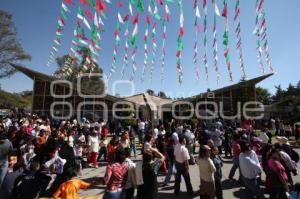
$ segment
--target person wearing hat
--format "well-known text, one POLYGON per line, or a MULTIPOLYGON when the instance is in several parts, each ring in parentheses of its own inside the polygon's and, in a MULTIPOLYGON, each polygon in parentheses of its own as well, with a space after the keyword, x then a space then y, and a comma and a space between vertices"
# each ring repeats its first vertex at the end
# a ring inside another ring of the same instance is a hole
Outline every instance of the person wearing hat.
POLYGON ((289 140, 285 137, 277 136, 276 139, 279 143, 281 146, 283 151, 287 153, 291 158, 293 161, 298 162, 300 158, 298 153, 290 146, 289 140))

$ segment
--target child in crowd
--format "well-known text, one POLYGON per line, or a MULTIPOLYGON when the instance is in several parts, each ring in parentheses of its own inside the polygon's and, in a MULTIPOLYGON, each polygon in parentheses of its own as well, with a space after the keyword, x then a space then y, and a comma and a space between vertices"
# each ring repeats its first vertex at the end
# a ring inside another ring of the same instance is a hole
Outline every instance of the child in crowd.
POLYGON ((215 182, 215 186, 216 198, 219 199, 223 199, 223 193, 221 185, 222 173, 222 169, 223 165, 221 157, 219 155, 219 151, 217 147, 213 147, 212 150, 211 158, 213 162, 216 169, 216 172, 214 174, 215 182))
POLYGON ((60 185, 60 186, 57 191, 53 194, 53 199, 78 199, 78 193, 79 189, 84 189, 88 188, 91 184, 83 181, 79 179, 76 179, 76 173, 73 169, 69 169, 66 171, 66 175, 67 181, 60 185))
POLYGON ((107 149, 108 141, 107 137, 101 137, 100 146, 100 148, 98 160, 99 162, 101 159, 103 155, 104 157, 104 161, 107 161, 107 149))

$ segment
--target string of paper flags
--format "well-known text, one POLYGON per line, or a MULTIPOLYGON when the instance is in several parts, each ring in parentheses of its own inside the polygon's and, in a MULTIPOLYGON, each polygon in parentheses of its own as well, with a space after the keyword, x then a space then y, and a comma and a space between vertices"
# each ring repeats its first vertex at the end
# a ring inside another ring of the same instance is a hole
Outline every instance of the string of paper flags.
MULTIPOLYGON (((179 12, 177 18, 179 26, 176 48, 176 69, 178 73, 178 82, 181 84, 183 80, 183 71, 189 67, 183 65, 182 59, 184 54, 184 43, 185 27, 184 12, 183 7, 189 5, 186 1, 180 0, 117 0, 112 2, 111 0, 78 0, 79 4, 73 0, 63 0, 60 11, 60 15, 57 22, 56 32, 47 65, 48 66, 54 61, 61 46, 64 33, 65 26, 71 14, 71 6, 78 5, 76 22, 69 54, 71 58, 68 58, 57 77, 64 77, 66 78, 75 77, 82 74, 90 74, 94 72, 97 67, 97 63, 100 62, 99 57, 102 41, 102 35, 107 25, 109 8, 108 4, 117 4, 116 26, 113 35, 114 40, 112 62, 109 70, 108 79, 110 79, 119 69, 121 78, 124 79, 127 70, 131 70, 130 76, 130 80, 134 81, 138 68, 141 68, 141 82, 145 81, 148 69, 149 71, 149 79, 153 80, 155 67, 160 64, 160 74, 161 82, 163 82, 166 62, 167 46, 167 26, 170 20, 170 4, 177 5, 179 12), (143 36, 143 63, 140 67, 137 62, 137 55, 140 43, 138 42, 140 23, 145 23, 145 30, 143 36), (79 71, 75 70, 72 66, 74 59, 81 63, 79 71), (158 44, 157 40, 161 42, 160 53, 158 53, 158 44), (116 63, 119 58, 122 66, 118 68, 116 63), (161 28, 163 34, 157 35, 157 29, 161 28), (119 51, 122 43, 123 54, 119 51), (129 6, 123 6, 127 1, 129 6), (156 58, 160 55, 160 59, 156 58)), ((203 54, 203 66, 205 73, 205 78, 207 82, 209 78, 208 23, 208 5, 210 2, 213 9, 212 32, 212 45, 213 69, 215 70, 217 81, 221 80, 220 67, 221 66, 227 69, 230 81, 233 81, 232 62, 230 55, 234 52, 230 48, 229 41, 231 41, 229 33, 229 11, 228 0, 202 0, 202 12, 199 7, 201 0, 194 0, 192 5, 194 10, 194 27, 195 35, 193 49, 193 60, 195 77, 197 81, 200 79, 200 70, 201 64, 198 60, 200 53, 203 54), (221 63, 218 57, 218 25, 217 21, 223 19, 224 29, 222 42, 223 46, 223 54, 225 62, 221 63), (203 34, 203 47, 199 53, 199 34, 203 34), (219 5, 222 1, 222 12, 220 12, 219 5)), ((268 67, 268 71, 273 72, 273 67, 271 61, 269 45, 267 34, 267 25, 266 14, 264 8, 264 0, 256 0, 255 9, 256 16, 255 21, 255 28, 253 32, 256 39, 257 58, 261 73, 266 73, 264 61, 268 67)), ((242 46, 242 30, 240 18, 241 13, 240 0, 235 0, 234 15, 233 21, 235 25, 236 49, 239 60, 239 65, 241 72, 241 77, 246 79, 246 71, 242 46)))

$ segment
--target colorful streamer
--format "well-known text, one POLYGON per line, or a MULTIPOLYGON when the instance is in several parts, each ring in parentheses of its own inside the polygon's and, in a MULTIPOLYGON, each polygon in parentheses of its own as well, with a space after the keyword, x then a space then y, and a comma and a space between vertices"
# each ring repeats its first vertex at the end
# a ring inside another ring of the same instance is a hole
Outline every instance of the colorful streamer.
POLYGON ((258 52, 258 57, 257 55, 258 61, 258 63, 260 67, 261 73, 264 74, 265 72, 263 63, 262 58, 262 56, 263 50, 261 45, 260 36, 259 23, 261 19, 261 7, 260 0, 257 0, 256 3, 256 21, 254 33, 256 36, 256 48, 258 52))
POLYGON ((207 28, 208 30, 207 25, 207 0, 203 0, 203 4, 204 16, 204 54, 203 61, 205 66, 206 82, 208 82, 208 76, 209 78, 208 71, 208 63, 207 52, 208 48, 207 43, 207 28))
POLYGON ((151 35, 152 43, 153 47, 152 45, 152 58, 150 70, 150 81, 152 81, 153 77, 154 65, 155 67, 156 62, 157 48, 156 33, 156 23, 155 21, 152 27, 152 31, 151 35))
MULTIPOLYGON (((55 58, 55 56, 57 53, 61 45, 61 41, 63 34, 63 32, 65 24, 65 20, 67 20, 67 15, 71 12, 69 8, 62 2, 61 7, 60 16, 58 20, 58 26, 56 30, 56 37, 54 40, 54 44, 52 47, 52 51, 51 49, 50 55, 48 59, 48 61, 46 65, 48 66, 52 63, 55 58)), ((66 1, 64 1, 68 4, 72 4, 72 1, 70 0, 66 1)))
POLYGON ((263 49, 265 52, 266 62, 269 68, 269 71, 272 72, 273 72, 273 67, 271 61, 269 49, 267 35, 267 29, 266 24, 267 24, 265 16, 265 12, 263 8, 263 2, 265 1, 261 1, 260 5, 261 9, 261 25, 260 30, 261 36, 261 40, 263 43, 263 49))
POLYGON ((114 72, 115 72, 116 68, 116 63, 118 48, 120 44, 120 38, 119 34, 121 31, 121 24, 124 24, 123 18, 122 18, 120 13, 118 13, 118 17, 117 26, 114 32, 115 41, 113 51, 113 59, 110 71, 108 77, 109 80, 114 72))
MULTIPOLYGON (((123 63, 121 71, 121 79, 125 78, 124 77, 126 68, 128 68, 128 57, 129 41, 129 20, 127 20, 126 25, 126 29, 124 34, 125 38, 125 43, 124 52, 125 52, 124 54, 123 63)), ((129 16, 128 14, 127 16, 129 16)))
POLYGON ((150 22, 150 18, 147 14, 146 19, 146 28, 144 36, 144 58, 143 67, 142 71, 141 82, 144 82, 144 79, 146 70, 148 63, 148 38, 149 32, 150 22))
POLYGON ((183 44, 184 28, 184 23, 183 6, 183 2, 182 0, 178 0, 178 4, 180 11, 180 19, 179 23, 180 23, 179 33, 177 41, 177 54, 176 52, 177 62, 178 78, 179 84, 181 84, 183 79, 182 59, 183 44))
POLYGON ((167 33, 167 23, 169 22, 170 16, 170 12, 169 8, 167 4, 165 4, 165 8, 163 24, 162 42, 162 48, 161 65, 161 82, 163 82, 164 78, 165 59, 166 55, 166 49, 167 33))
POLYGON ((215 10, 214 14, 213 31, 213 52, 214 62, 214 66, 217 77, 217 82, 221 81, 220 80, 220 74, 218 64, 218 52, 217 35, 217 16, 220 16, 220 13, 217 4, 215 0, 212 1, 212 2, 214 6, 215 10))
POLYGON ((264 11, 262 12, 263 18, 263 32, 261 36, 263 38, 261 38, 264 43, 263 46, 264 51, 265 49, 266 60, 267 64, 269 67, 270 72, 273 72, 274 71, 273 68, 270 55, 268 42, 267 35, 267 24, 265 16, 265 12, 264 11))
POLYGON ((132 34, 131 42, 132 48, 133 46, 131 61, 132 59, 132 72, 130 80, 133 81, 134 79, 137 68, 136 58, 137 48, 137 43, 136 39, 137 41, 138 28, 139 14, 136 14, 134 18, 133 19, 132 24, 133 22, 134 28, 132 34))
POLYGON ((235 11, 234 21, 238 22, 237 23, 237 26, 235 31, 236 33, 237 42, 236 47, 239 53, 240 68, 242 73, 242 79, 246 79, 246 74, 244 66, 244 62, 242 48, 241 30, 240 15, 240 0, 236 0, 235 11))
POLYGON ((194 55, 193 60, 194 64, 194 68, 196 76, 196 80, 199 81, 200 78, 199 77, 198 60, 198 35, 200 32, 200 26, 199 21, 201 17, 198 5, 198 0, 194 0, 195 19, 194 25, 195 27, 195 34, 194 51, 194 55))
POLYGON ((222 16, 224 17, 225 29, 223 36, 224 54, 224 55, 226 62, 228 73, 229 73, 230 81, 233 81, 233 77, 231 69, 231 65, 229 53, 230 52, 229 45, 229 34, 228 17, 228 7, 227 0, 223 0, 224 9, 223 10, 222 16))

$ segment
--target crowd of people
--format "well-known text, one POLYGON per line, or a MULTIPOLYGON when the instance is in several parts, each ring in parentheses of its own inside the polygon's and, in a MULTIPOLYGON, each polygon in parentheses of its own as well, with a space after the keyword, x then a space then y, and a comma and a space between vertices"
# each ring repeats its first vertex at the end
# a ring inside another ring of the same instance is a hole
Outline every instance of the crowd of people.
POLYGON ((279 128, 277 120, 272 119, 267 123, 263 123, 259 134, 255 129, 255 123, 250 120, 244 120, 239 125, 235 122, 218 120, 214 121, 200 121, 196 123, 191 121, 179 121, 161 122, 154 124, 147 120, 137 120, 135 124, 127 126, 119 122, 112 123, 101 120, 97 121, 88 121, 85 117, 80 120, 60 121, 39 117, 37 115, 23 116, 16 114, 12 114, 0 120, 0 199, 32 199, 44 196, 66 199, 78 199, 78 190, 88 188, 93 185, 79 178, 83 169, 88 167, 97 168, 102 165, 105 169, 105 174, 101 182, 106 186, 103 199, 131 199, 135 197, 139 199, 158 199, 158 186, 169 186, 173 175, 175 179, 174 188, 174 196, 185 194, 180 191, 182 176, 185 182, 188 197, 196 197, 196 189, 191 182, 190 168, 193 164, 199 168, 200 180, 200 198, 223 199, 223 191, 222 182, 224 178, 222 170, 224 159, 232 159, 232 166, 228 178, 231 183, 240 182, 245 187, 246 193, 245 198, 265 198, 261 185, 265 186, 268 194, 271 199, 299 198, 299 184, 293 181, 292 175, 297 175, 298 154, 289 143, 290 136, 295 136, 296 141, 300 136, 300 124, 296 123, 288 128, 279 128), (158 175, 165 176, 163 182, 158 182, 158 175), (238 179, 234 178, 238 170, 238 179), (104 166, 98 162, 104 162, 104 166), (141 153, 137 150, 141 148, 141 153), (270 130, 274 130, 275 134, 270 130))

